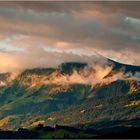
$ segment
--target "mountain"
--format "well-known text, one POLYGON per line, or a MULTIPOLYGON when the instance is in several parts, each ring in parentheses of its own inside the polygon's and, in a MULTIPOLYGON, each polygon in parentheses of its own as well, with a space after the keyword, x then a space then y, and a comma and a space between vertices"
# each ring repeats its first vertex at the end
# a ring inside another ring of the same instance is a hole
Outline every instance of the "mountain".
POLYGON ((0 87, 6 86, 7 84, 10 80, 10 73, 1 73, 0 76, 0 87))
POLYGON ((140 83, 139 79, 140 67, 119 63, 109 59, 107 59, 107 62, 103 64, 90 64, 74 62, 64 63, 58 66, 58 68, 41 68, 29 69, 24 71, 13 78, 11 73, 6 73, 0 74, 0 128, 3 130, 15 130, 21 128, 25 128, 30 129, 40 124, 44 124, 46 126, 55 126, 56 124, 69 126, 73 127, 77 129, 89 129, 108 132, 114 131, 118 131, 117 126, 129 128, 130 127, 139 127, 140 109, 140 83))

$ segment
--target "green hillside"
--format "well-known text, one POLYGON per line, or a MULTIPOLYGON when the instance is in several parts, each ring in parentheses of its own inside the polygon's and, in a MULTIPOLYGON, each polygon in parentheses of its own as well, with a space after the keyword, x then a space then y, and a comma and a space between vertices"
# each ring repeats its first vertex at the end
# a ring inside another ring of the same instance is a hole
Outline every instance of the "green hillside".
MULTIPOLYGON (((0 87, 0 128, 3 130, 16 130, 21 127, 30 129, 35 127, 40 124, 44 124, 46 126, 55 126, 56 124, 76 127, 77 128, 90 128, 99 129, 105 126, 94 127, 94 124, 105 122, 114 121, 139 119, 140 115, 140 86, 140 82, 132 79, 126 79, 118 80, 107 83, 98 83, 94 85, 85 84, 80 81, 74 82, 75 80, 70 81, 73 75, 73 71, 76 71, 76 75, 80 75, 83 79, 88 74, 84 75, 83 71, 87 70, 88 65, 77 63, 69 63, 65 64, 61 64, 58 68, 54 69, 51 68, 26 70, 11 80, 6 73, 4 80, 3 75, 1 79, 7 84, 0 87)), ((119 66, 120 70, 114 68, 110 76, 104 77, 104 79, 111 76, 123 70, 119 66)), ((88 73, 92 74, 92 69, 90 68, 88 73)), ((122 68, 126 66, 122 64, 122 68)), ((61 134, 58 130, 58 135, 61 134)), ((45 137, 46 133, 45 135, 41 137, 45 137)), ((122 126, 126 124, 122 124, 122 126)))

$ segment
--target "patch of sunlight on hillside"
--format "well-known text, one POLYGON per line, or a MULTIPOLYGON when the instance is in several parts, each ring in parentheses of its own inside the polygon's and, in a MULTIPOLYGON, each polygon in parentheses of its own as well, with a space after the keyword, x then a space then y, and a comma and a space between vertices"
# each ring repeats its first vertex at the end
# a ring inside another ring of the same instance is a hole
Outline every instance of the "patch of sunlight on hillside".
POLYGON ((139 106, 140 104, 140 100, 134 100, 136 101, 132 101, 128 104, 123 107, 126 107, 135 106, 139 106))
POLYGON ((129 94, 133 94, 136 90, 137 92, 137 88, 131 81, 130 85, 129 94))
POLYGON ((55 120, 55 118, 53 117, 49 117, 48 120, 51 121, 55 120))
POLYGON ((1 127, 9 122, 10 121, 8 120, 14 116, 8 116, 6 117, 1 120, 0 121, 0 127, 1 127))
POLYGON ((83 113, 87 110, 82 110, 79 112, 83 113))
POLYGON ((33 126, 38 126, 40 124, 44 124, 46 122, 44 120, 40 120, 35 122, 34 122, 30 125, 33 126))
POLYGON ((48 86, 47 93, 51 94, 52 93, 66 92, 69 88, 69 85, 57 85, 53 86, 55 85, 50 86, 52 85, 48 86))

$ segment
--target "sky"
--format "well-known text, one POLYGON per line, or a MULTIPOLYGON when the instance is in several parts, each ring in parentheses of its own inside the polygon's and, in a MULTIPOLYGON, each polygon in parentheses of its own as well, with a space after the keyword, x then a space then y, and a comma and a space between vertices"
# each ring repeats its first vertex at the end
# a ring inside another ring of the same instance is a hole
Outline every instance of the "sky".
POLYGON ((124 63, 135 65, 140 65, 140 19, 140 2, 79 2, 34 2, 17 2, 2 2, 1 0, 0 5, 0 72, 14 71, 21 70, 28 68, 43 67, 55 67, 61 63, 66 62, 72 61, 77 62, 91 62, 98 58, 98 54, 102 55, 108 58, 124 63))

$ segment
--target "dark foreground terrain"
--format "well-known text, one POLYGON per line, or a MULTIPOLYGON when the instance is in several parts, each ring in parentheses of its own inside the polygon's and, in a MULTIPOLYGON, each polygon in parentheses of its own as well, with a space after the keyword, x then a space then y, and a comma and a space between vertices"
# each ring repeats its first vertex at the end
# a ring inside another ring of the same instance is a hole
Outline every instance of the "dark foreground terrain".
POLYGON ((20 128, 16 131, 0 131, 0 139, 35 139, 40 138, 38 139, 43 139, 47 138, 48 139, 52 139, 56 138, 57 139, 61 138, 64 139, 75 139, 79 138, 84 139, 84 138, 93 139, 105 139, 103 138, 112 139, 131 139, 129 138, 138 139, 140 138, 140 127, 130 128, 121 127, 115 128, 112 130, 115 132, 105 133, 109 131, 107 130, 102 130, 98 131, 93 129, 89 129, 83 130, 72 127, 56 125, 55 127, 44 126, 40 124, 38 126, 31 129, 30 130, 26 129, 20 128), (116 131, 116 132, 114 131, 115 129, 116 131))

